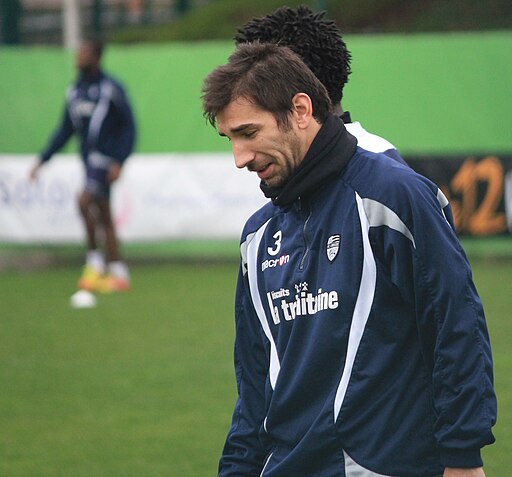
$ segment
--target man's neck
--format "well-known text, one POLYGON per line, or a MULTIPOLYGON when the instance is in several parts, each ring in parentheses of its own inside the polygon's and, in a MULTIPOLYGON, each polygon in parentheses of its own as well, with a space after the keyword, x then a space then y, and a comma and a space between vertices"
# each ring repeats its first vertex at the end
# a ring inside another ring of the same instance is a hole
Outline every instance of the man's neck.
POLYGON ((338 116, 339 118, 343 114, 343 110, 341 104, 342 103, 337 103, 339 104, 334 105, 332 111, 332 113, 338 116))
POLYGON ((91 82, 97 79, 101 76, 101 71, 99 68, 96 68, 92 69, 82 70, 80 73, 80 78, 85 81, 91 82))
POLYGON ((320 130, 323 124, 318 123, 313 117, 311 123, 307 130, 303 140, 302 149, 302 160, 303 160, 315 138, 320 130))

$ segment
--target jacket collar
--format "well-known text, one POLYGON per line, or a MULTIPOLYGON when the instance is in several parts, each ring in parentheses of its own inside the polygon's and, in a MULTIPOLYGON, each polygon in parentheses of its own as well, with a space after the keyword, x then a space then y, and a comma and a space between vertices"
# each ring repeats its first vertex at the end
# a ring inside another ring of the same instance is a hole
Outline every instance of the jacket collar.
POLYGON ((349 111, 346 111, 342 113, 340 117, 342 120, 344 124, 351 123, 352 123, 352 121, 351 116, 349 111))
POLYGON ((271 188, 261 182, 260 187, 266 197, 270 198, 275 205, 285 206, 290 204, 300 197, 308 197, 321 186, 338 176, 353 155, 357 146, 357 141, 355 137, 349 134, 339 117, 330 114, 315 137, 303 160, 290 178, 281 188, 271 188))
POLYGON ((99 82, 103 79, 104 75, 104 74, 102 70, 98 70, 90 74, 86 74, 80 73, 78 77, 77 84, 90 84, 94 83, 99 82))

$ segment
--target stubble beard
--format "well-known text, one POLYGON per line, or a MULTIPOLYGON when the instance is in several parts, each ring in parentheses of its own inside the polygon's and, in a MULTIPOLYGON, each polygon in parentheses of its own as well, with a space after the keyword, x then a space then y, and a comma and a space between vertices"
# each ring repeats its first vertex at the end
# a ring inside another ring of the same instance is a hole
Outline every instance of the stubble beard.
MULTIPOLYGON (((299 139, 293 130, 289 130, 286 134, 285 140, 290 146, 287 156, 285 156, 286 160, 281 163, 279 173, 269 179, 268 181, 264 181, 267 186, 273 188, 280 188, 284 187, 294 174, 296 170, 299 166, 303 159, 303 154, 301 150, 299 139)), ((273 162, 279 164, 278 160, 273 162)))

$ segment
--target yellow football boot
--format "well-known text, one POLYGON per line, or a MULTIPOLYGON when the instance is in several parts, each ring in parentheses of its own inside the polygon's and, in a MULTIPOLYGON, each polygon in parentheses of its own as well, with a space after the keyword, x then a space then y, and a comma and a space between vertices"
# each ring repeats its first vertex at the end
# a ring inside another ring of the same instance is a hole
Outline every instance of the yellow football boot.
POLYGON ((77 285, 79 289, 87 290, 92 292, 99 291, 103 286, 104 277, 94 268, 88 265, 85 265, 82 274, 79 280, 77 285))
POLYGON ((98 290, 102 293, 124 292, 129 291, 130 287, 130 281, 122 278, 117 277, 111 274, 101 278, 101 283, 98 290))

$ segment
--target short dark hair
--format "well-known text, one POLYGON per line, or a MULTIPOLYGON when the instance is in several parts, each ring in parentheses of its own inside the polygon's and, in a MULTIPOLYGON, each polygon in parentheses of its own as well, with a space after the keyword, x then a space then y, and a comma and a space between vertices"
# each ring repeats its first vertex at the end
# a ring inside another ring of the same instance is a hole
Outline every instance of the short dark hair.
POLYGON ((298 54, 325 86, 334 106, 342 100, 343 89, 351 72, 350 64, 351 56, 342 37, 341 32, 334 21, 325 18, 326 11, 315 13, 306 6, 302 5, 294 9, 287 7, 281 7, 269 15, 251 20, 238 30, 234 38, 236 44, 256 42, 274 43, 288 47, 298 54))
POLYGON ((270 44, 251 43, 238 46, 234 53, 230 56, 227 64, 219 66, 208 75, 204 81, 202 91, 203 110, 205 118, 215 127, 216 117, 222 111, 235 99, 243 97, 262 109, 271 112, 275 117, 279 127, 288 128, 289 124, 289 116, 292 110, 292 99, 298 93, 306 93, 312 101, 314 118, 321 124, 325 121, 332 107, 327 91, 322 84, 300 58, 288 48, 270 44))

